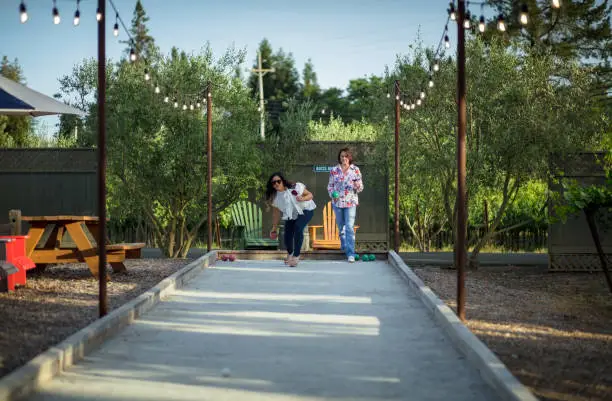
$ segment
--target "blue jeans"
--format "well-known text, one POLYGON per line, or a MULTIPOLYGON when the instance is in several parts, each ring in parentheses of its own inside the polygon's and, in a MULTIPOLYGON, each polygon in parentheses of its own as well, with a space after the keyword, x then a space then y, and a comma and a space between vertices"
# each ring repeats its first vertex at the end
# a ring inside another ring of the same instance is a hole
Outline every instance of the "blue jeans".
POLYGON ((354 225, 356 214, 356 206, 345 208, 340 208, 333 206, 334 211, 338 228, 341 245, 341 247, 344 251, 347 257, 355 256, 355 240, 354 225))
POLYGON ((304 210, 302 215, 298 215, 298 218, 294 220, 286 220, 284 226, 284 239, 288 254, 297 257, 299 257, 304 238, 303 230, 310 220, 312 219, 314 212, 313 210, 304 210))

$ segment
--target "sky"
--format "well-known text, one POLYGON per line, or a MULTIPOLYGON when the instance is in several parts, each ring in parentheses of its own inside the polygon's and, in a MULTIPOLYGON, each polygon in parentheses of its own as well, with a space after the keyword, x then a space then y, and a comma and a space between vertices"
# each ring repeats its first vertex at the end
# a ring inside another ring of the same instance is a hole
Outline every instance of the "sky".
MULTIPOLYGON (((227 48, 233 46, 247 51, 247 63, 244 68, 250 68, 255 59, 258 45, 263 38, 267 38, 276 52, 279 48, 292 53, 300 74, 306 60, 312 59, 321 88, 335 87, 346 88, 351 79, 383 73, 386 65, 392 66, 398 54, 408 53, 408 46, 416 41, 419 35, 425 47, 437 47, 446 21, 447 0, 231 0, 220 1, 198 0, 141 0, 149 18, 148 25, 150 34, 164 53, 168 53, 173 45, 187 52, 198 52, 209 41, 215 55, 220 57, 227 48)), ((52 0, 24 0, 30 19, 24 24, 20 24, 18 11, 20 0, 0 0, 0 57, 6 55, 10 60, 17 59, 22 68, 29 87, 50 96, 59 91, 58 78, 71 73, 73 67, 85 58, 97 57, 97 32, 95 18, 97 0, 80 0, 81 22, 76 28, 72 23, 77 0, 55 0, 62 20, 58 26, 52 23, 52 0)), ((111 32, 115 19, 112 7, 107 1, 107 57, 117 61, 126 46, 118 41, 128 39, 123 30, 116 39, 111 32)), ((114 0, 120 16, 129 28, 136 0, 114 0)), ((57 121, 57 117, 44 117, 44 121, 52 127, 57 121)), ((455 24, 449 26, 451 41, 454 41, 455 24)))

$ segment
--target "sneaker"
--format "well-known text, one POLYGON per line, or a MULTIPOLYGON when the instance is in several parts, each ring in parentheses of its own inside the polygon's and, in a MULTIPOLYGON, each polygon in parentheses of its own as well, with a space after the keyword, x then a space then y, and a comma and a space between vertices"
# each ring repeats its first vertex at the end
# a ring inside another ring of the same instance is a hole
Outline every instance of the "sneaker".
POLYGON ((349 256, 348 258, 348 262, 351 263, 355 262, 355 257, 353 256, 349 256))

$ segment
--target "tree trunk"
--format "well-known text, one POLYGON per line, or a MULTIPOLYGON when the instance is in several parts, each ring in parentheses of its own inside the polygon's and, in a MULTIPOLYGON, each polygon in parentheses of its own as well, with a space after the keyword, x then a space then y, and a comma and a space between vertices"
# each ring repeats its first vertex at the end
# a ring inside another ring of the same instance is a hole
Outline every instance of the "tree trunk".
POLYGON ((597 250, 601 265, 603 271, 610 291, 612 294, 612 279, 609 272, 607 264, 607 259, 602 247, 595 219, 596 208, 587 207, 584 210, 591 234, 597 250))

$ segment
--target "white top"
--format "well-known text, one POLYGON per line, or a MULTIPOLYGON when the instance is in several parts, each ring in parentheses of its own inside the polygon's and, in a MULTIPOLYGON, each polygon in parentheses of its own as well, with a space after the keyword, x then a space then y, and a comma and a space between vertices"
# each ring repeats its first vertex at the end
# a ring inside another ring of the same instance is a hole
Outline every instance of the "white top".
POLYGON ((306 188, 304 184, 297 182, 294 188, 286 188, 284 192, 277 191, 274 198, 272 205, 277 208, 282 212, 282 220, 294 220, 306 210, 313 210, 317 207, 313 200, 303 201, 297 201, 295 196, 301 196, 306 188))

